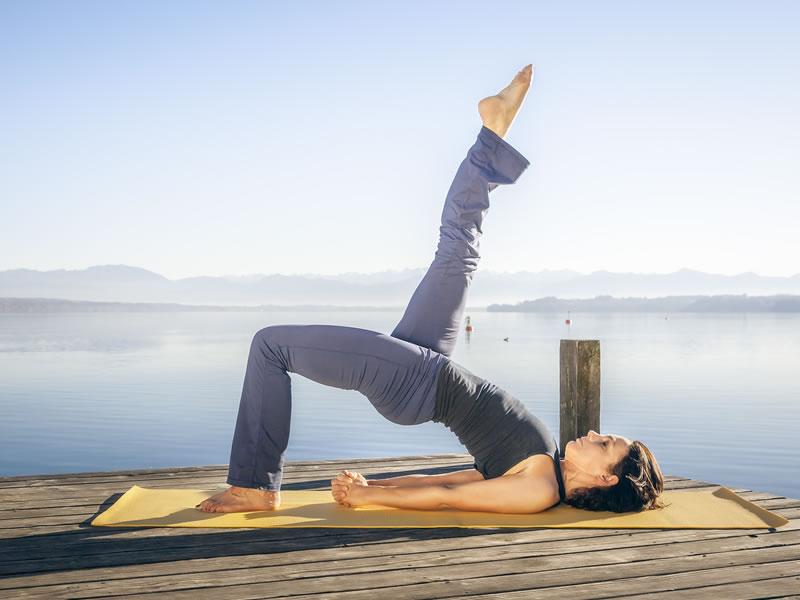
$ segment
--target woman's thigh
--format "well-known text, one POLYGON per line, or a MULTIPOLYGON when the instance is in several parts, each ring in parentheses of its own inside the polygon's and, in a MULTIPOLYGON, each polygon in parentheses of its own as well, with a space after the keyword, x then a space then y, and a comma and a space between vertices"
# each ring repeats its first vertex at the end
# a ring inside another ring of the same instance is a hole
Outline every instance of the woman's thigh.
POLYGON ((446 357, 431 350, 382 333, 358 328, 328 325, 278 325, 264 328, 255 336, 262 341, 257 347, 286 370, 327 386, 355 390, 366 396, 381 414, 393 421, 411 425, 424 415, 418 414, 422 403, 430 400, 431 393, 435 392, 435 379, 446 357))

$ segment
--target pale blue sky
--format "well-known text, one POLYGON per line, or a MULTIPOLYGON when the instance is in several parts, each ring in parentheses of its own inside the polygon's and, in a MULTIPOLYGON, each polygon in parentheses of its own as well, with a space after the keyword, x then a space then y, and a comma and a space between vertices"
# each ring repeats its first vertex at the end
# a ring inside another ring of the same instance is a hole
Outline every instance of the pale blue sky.
POLYGON ((767 276, 800 273, 799 116, 800 3, 759 1, 571 2, 338 2, 0 1, 0 268, 79 269, 98 264, 129 264, 169 276, 366 272, 427 266, 434 253, 442 201, 456 169, 481 127, 476 102, 500 89, 528 62, 536 65, 532 90, 506 139, 534 163, 516 185, 498 189, 485 222, 482 269, 500 271, 555 269, 668 272, 684 267, 725 274, 753 271, 767 276))

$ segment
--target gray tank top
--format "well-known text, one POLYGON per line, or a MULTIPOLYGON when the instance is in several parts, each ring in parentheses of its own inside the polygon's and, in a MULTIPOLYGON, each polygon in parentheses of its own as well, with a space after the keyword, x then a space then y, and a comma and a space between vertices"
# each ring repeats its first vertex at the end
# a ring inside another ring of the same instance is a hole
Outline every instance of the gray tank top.
POLYGON ((487 479, 499 477, 519 462, 533 455, 546 454, 552 456, 561 500, 566 497, 560 465, 560 456, 556 440, 545 424, 528 410, 519 400, 504 390, 475 375, 449 359, 443 366, 438 376, 433 421, 441 423, 451 429, 475 460, 474 467, 487 479))

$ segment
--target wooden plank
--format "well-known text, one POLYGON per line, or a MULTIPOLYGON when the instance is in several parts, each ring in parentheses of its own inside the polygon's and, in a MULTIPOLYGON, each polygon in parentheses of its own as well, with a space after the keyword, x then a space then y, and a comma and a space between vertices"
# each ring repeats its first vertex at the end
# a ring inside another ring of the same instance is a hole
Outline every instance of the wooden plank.
MULTIPOLYGON (((517 559, 487 560, 483 563, 449 564, 430 556, 424 565, 407 567, 403 561, 393 570, 345 572, 328 576, 310 575, 292 567, 241 569, 237 572, 208 572, 187 577, 182 574, 175 577, 103 582, 91 588, 89 583, 79 586, 80 596, 129 597, 149 593, 163 594, 168 598, 197 598, 201 590, 225 597, 247 598, 304 598, 348 591, 357 593, 343 597, 374 597, 378 592, 392 598, 432 598, 494 593, 500 591, 545 590, 548 598, 603 597, 617 598, 623 594, 696 588, 724 583, 746 582, 797 577, 800 560, 781 560, 782 547, 721 553, 717 555, 650 560, 623 561, 616 552, 607 559, 617 561, 592 565, 580 564, 587 557, 578 553, 574 557, 579 564, 566 567, 561 564, 563 557, 540 556, 517 559)), ((42 596, 37 588, 18 588, 12 591, 18 598, 42 596)), ((384 556, 383 563, 393 563, 384 556)), ((52 585, 45 592, 53 593, 52 585)))
MULTIPOLYGON (((135 479, 190 479, 199 477, 227 477, 227 466, 199 470, 185 467, 177 467, 173 469, 151 469, 136 471, 128 471, 79 474, 50 475, 19 478, 14 477, 0 478, 0 491, 16 488, 22 488, 90 484, 135 479)), ((297 474, 327 472, 332 470, 355 469, 364 467, 375 468, 408 468, 463 464, 465 468, 470 468, 474 462, 468 454, 454 454, 456 455, 416 456, 389 458, 361 459, 341 459, 308 463, 290 463, 292 471, 297 474)))
MULTIPOLYGON (((502 598, 510 600, 544 599, 569 600, 576 598, 651 598, 659 594, 664 593, 675 599, 698 598, 729 599, 725 593, 716 596, 713 592, 706 596, 702 591, 737 586, 742 586, 754 591, 756 595, 746 595, 742 597, 777 600, 783 594, 796 592, 799 579, 796 573, 797 564, 772 563, 767 564, 716 570, 707 574, 720 582, 715 584, 699 584, 692 572, 642 578, 618 580, 586 585, 554 587, 543 590, 530 590, 522 589, 515 591, 475 595, 465 594, 460 598, 502 598), (786 575, 785 571, 795 571, 786 575), (729 583, 726 579, 735 580, 729 583)), ((352 595, 340 596, 348 599, 365 598, 369 596, 352 595)), ((292 600, 307 600, 310 596, 298 596, 292 600)), ((412 596, 402 595, 397 598, 408 598, 412 596)))
MULTIPOLYGON (((0 489, 0 494, 12 493, 16 490, 38 488, 44 490, 48 488, 62 488, 72 486, 90 486, 107 483, 147 480, 184 480, 188 481, 217 479, 223 481, 227 476, 227 470, 184 473, 178 470, 153 473, 134 473, 121 476, 110 474, 105 477, 76 478, 67 478, 38 483, 18 482, 0 489)), ((343 461, 318 467, 291 468, 284 474, 291 474, 296 477, 305 476, 309 478, 322 474, 335 473, 343 469, 359 470, 368 469, 372 472, 392 472, 407 471, 412 472, 418 469, 439 468, 471 468, 472 462, 456 458, 437 460, 417 459, 393 462, 375 461, 366 462, 352 461, 343 461)))
MULTIPOLYGON (((44 477, 56 479, 61 478, 69 478, 78 476, 88 478, 96 476, 103 477, 113 474, 120 474, 124 475, 146 473, 170 473, 176 470, 189 471, 222 470, 227 470, 228 465, 209 465, 205 466, 189 466, 110 471, 36 475, 26 475, 8 476, 0 478, 0 482, 5 481, 11 482, 20 480, 36 480, 44 477)), ((469 458, 470 454, 462 453, 446 453, 431 455, 417 455, 374 457, 342 458, 338 459, 322 459, 307 461, 295 461, 287 462, 287 466, 298 468, 306 466, 315 466, 353 461, 368 462, 374 461, 385 462, 402 462, 410 459, 433 460, 464 457, 469 458)))
POLYGON ((563 459, 567 443, 587 434, 590 429, 600 433, 600 340, 560 340, 560 424, 559 428, 560 438, 559 444, 561 456, 563 459))
MULTIPOLYGON (((94 537, 101 535, 96 532, 96 528, 91 528, 88 519, 84 523, 76 524, 47 526, 24 528, 17 528, 5 531, 0 536, 0 540, 8 540, 13 539, 38 544, 40 540, 47 540, 55 536, 87 536, 87 530, 91 530, 94 537)), ((800 508, 790 508, 792 509, 775 510, 774 512, 790 520, 800 519, 800 508)), ((107 535, 132 535, 133 530, 102 528, 107 530, 107 535)), ((182 535, 181 528, 167 528, 159 535, 182 535)), ((148 528, 135 528, 140 531, 152 531, 148 528)), ((9 542, 2 541, 0 544, 5 545, 9 542)), ((265 531, 262 529, 256 529, 253 531, 265 531)))
MULTIPOLYGON (((786 600, 800 600, 800 595, 781 595, 794 593, 800 586, 800 580, 796 577, 788 577, 746 582, 730 583, 694 588, 686 588, 649 593, 626 594, 622 593, 615 597, 627 600, 684 600, 688 598, 692 600, 751 600, 755 599, 786 600)), ((459 597, 471 600, 526 600, 530 598, 549 598, 546 591, 523 591, 461 596, 459 597)))
MULTIPOLYGON (((611 535, 561 536, 551 540, 535 535, 517 537, 515 541, 501 542, 502 538, 473 531, 468 533, 450 530, 357 530, 337 531, 304 530, 295 537, 287 537, 287 533, 262 536, 257 535, 212 533, 177 536, 143 536, 122 539, 84 540, 82 544, 54 548, 53 556, 47 555, 46 549, 10 546, 18 553, 5 555, 0 566, 0 572, 5 576, 40 574, 78 568, 85 570, 121 567, 134 564, 141 573, 150 571, 148 565, 168 561, 193 561, 199 559, 213 559, 219 568, 226 568, 226 560, 238 561, 244 556, 261 553, 269 564, 276 558, 267 556, 278 552, 295 553, 293 560, 297 564, 307 560, 296 553, 311 552, 310 556, 325 556, 316 551, 331 548, 369 546, 341 552, 344 558, 354 558, 362 552, 376 552, 398 556, 408 553, 459 551, 490 552, 501 546, 505 550, 524 544, 565 544, 569 546, 607 549, 669 543, 673 545, 707 543, 713 546, 764 539, 730 531, 718 531, 701 536, 663 535, 656 531, 651 538, 643 533, 630 536, 624 532, 611 535), (235 544, 248 544, 247 548, 231 548, 235 544)), ((781 536, 764 545, 775 544, 790 532, 781 532, 781 536)), ((175 566, 179 571, 186 567, 175 566)))
POLYGON ((670 591, 639 594, 623 597, 627 600, 684 600, 689 596, 694 600, 743 600, 762 599, 768 597, 774 600, 787 600, 791 598, 798 599, 800 596, 776 596, 776 594, 785 594, 797 591, 800 586, 800 577, 794 576, 757 581, 730 583, 670 591))
MULTIPOLYGON (((309 529, 295 530, 264 530, 265 536, 253 530, 203 530, 199 533, 183 530, 184 536, 174 533, 177 528, 160 530, 174 535, 140 536, 97 540, 91 536, 35 546, 26 540, 21 544, 10 542, 0 561, 0 573, 7 575, 61 570, 67 564, 87 569, 126 564, 139 565, 167 560, 191 560, 199 558, 240 556, 255 553, 293 552, 329 547, 333 545, 381 544, 381 552, 399 556, 406 552, 495 549, 500 546, 506 549, 522 544, 562 544, 591 548, 631 547, 652 544, 698 543, 713 540, 779 540, 796 531, 797 524, 790 524, 791 529, 781 528, 779 537, 762 537, 771 535, 760 530, 757 535, 750 530, 644 530, 633 532, 629 530, 529 530, 506 532, 475 530, 372 530, 366 529, 328 530, 309 529)), ((342 556, 350 556, 357 550, 347 550, 342 556)))
POLYGON ((162 556, 162 562, 146 565, 136 564, 136 557, 125 557, 134 562, 133 566, 89 569, 69 573, 59 572, 0 580, 0 589, 13 590, 23 581, 26 588, 47 586, 52 593, 56 584, 84 583, 82 594, 95 591, 91 584, 98 581, 107 590, 111 580, 119 579, 141 591, 164 591, 150 587, 154 585, 173 585, 176 579, 183 579, 190 575, 193 584, 200 585, 209 577, 216 581, 223 577, 230 586, 237 582, 248 583, 255 577, 261 582, 273 579, 320 577, 343 574, 356 576, 383 571, 423 569, 433 565, 472 565, 482 570, 487 559, 486 550, 502 549, 503 560, 558 556, 558 568, 577 567, 608 563, 607 553, 614 552, 616 561, 624 559, 618 553, 623 550, 633 552, 638 560, 661 560, 667 557, 719 553, 745 549, 770 548, 779 544, 783 551, 793 548, 794 556, 800 558, 800 531, 796 530, 778 535, 725 535, 719 531, 716 540, 700 539, 678 545, 674 542, 676 531, 656 532, 634 536, 599 536, 592 540, 582 540, 578 537, 579 544, 543 538, 537 541, 525 540, 519 536, 515 543, 477 537, 454 539, 403 540, 379 545, 352 545, 358 540, 348 538, 346 547, 320 548, 305 548, 300 554, 278 547, 268 549, 272 554, 264 554, 261 547, 248 547, 246 555, 175 561, 162 556), (386 555, 392 555, 392 561, 387 563, 386 555))
MULTIPOLYGON (((707 597, 727 591, 745 598, 748 591, 772 589, 771 596, 785 594, 783 584, 797 585, 800 560, 800 500, 731 487, 752 501, 794 520, 778 530, 622 530, 536 529, 517 530, 429 529, 389 530, 351 529, 272 530, 268 529, 90 528, 86 523, 133 483, 151 487, 224 488, 225 466, 180 469, 154 469, 117 473, 68 474, 44 478, 26 477, 0 479, 0 596, 25 597, 111 597, 153 592, 172 597, 318 597, 323 596, 412 598, 457 596, 526 598, 571 596, 619 597, 621 584, 626 594, 672 593, 672 589, 698 590, 707 597), (664 584, 676 577, 683 589, 664 584)), ((298 488, 326 488, 333 471, 351 467, 373 477, 419 471, 442 472, 471 466, 468 454, 287 463, 285 483, 298 488)), ((667 489, 717 489, 717 485, 669 475, 667 489)))
MULTIPOLYGON (((44 498, 72 499, 84 497, 93 493, 103 493, 110 494, 128 489, 135 484, 145 487, 160 488, 193 488, 207 486, 211 489, 218 487, 225 488, 226 473, 219 476, 196 477, 188 478, 159 476, 145 477, 128 477, 121 479, 102 480, 43 486, 21 486, 0 490, 0 499, 5 505, 9 501, 23 501, 44 498)), ((338 471, 347 468, 362 471, 372 477, 394 476, 418 472, 431 474, 469 468, 469 465, 456 461, 445 461, 441 462, 413 462, 391 465, 381 463, 374 466, 345 463, 323 471, 288 471, 284 478, 288 486, 317 480, 322 485, 328 484, 338 471)), ((296 488, 287 487, 286 489, 304 489, 308 487, 297 485, 296 488)))

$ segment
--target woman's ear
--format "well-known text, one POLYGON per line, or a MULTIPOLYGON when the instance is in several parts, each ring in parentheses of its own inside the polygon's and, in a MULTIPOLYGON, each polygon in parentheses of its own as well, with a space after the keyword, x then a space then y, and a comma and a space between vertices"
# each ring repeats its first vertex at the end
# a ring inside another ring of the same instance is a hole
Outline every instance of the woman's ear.
POLYGON ((608 487, 616 485, 620 479, 616 475, 610 474, 603 474, 597 476, 598 484, 596 485, 604 487, 608 486, 608 487))

